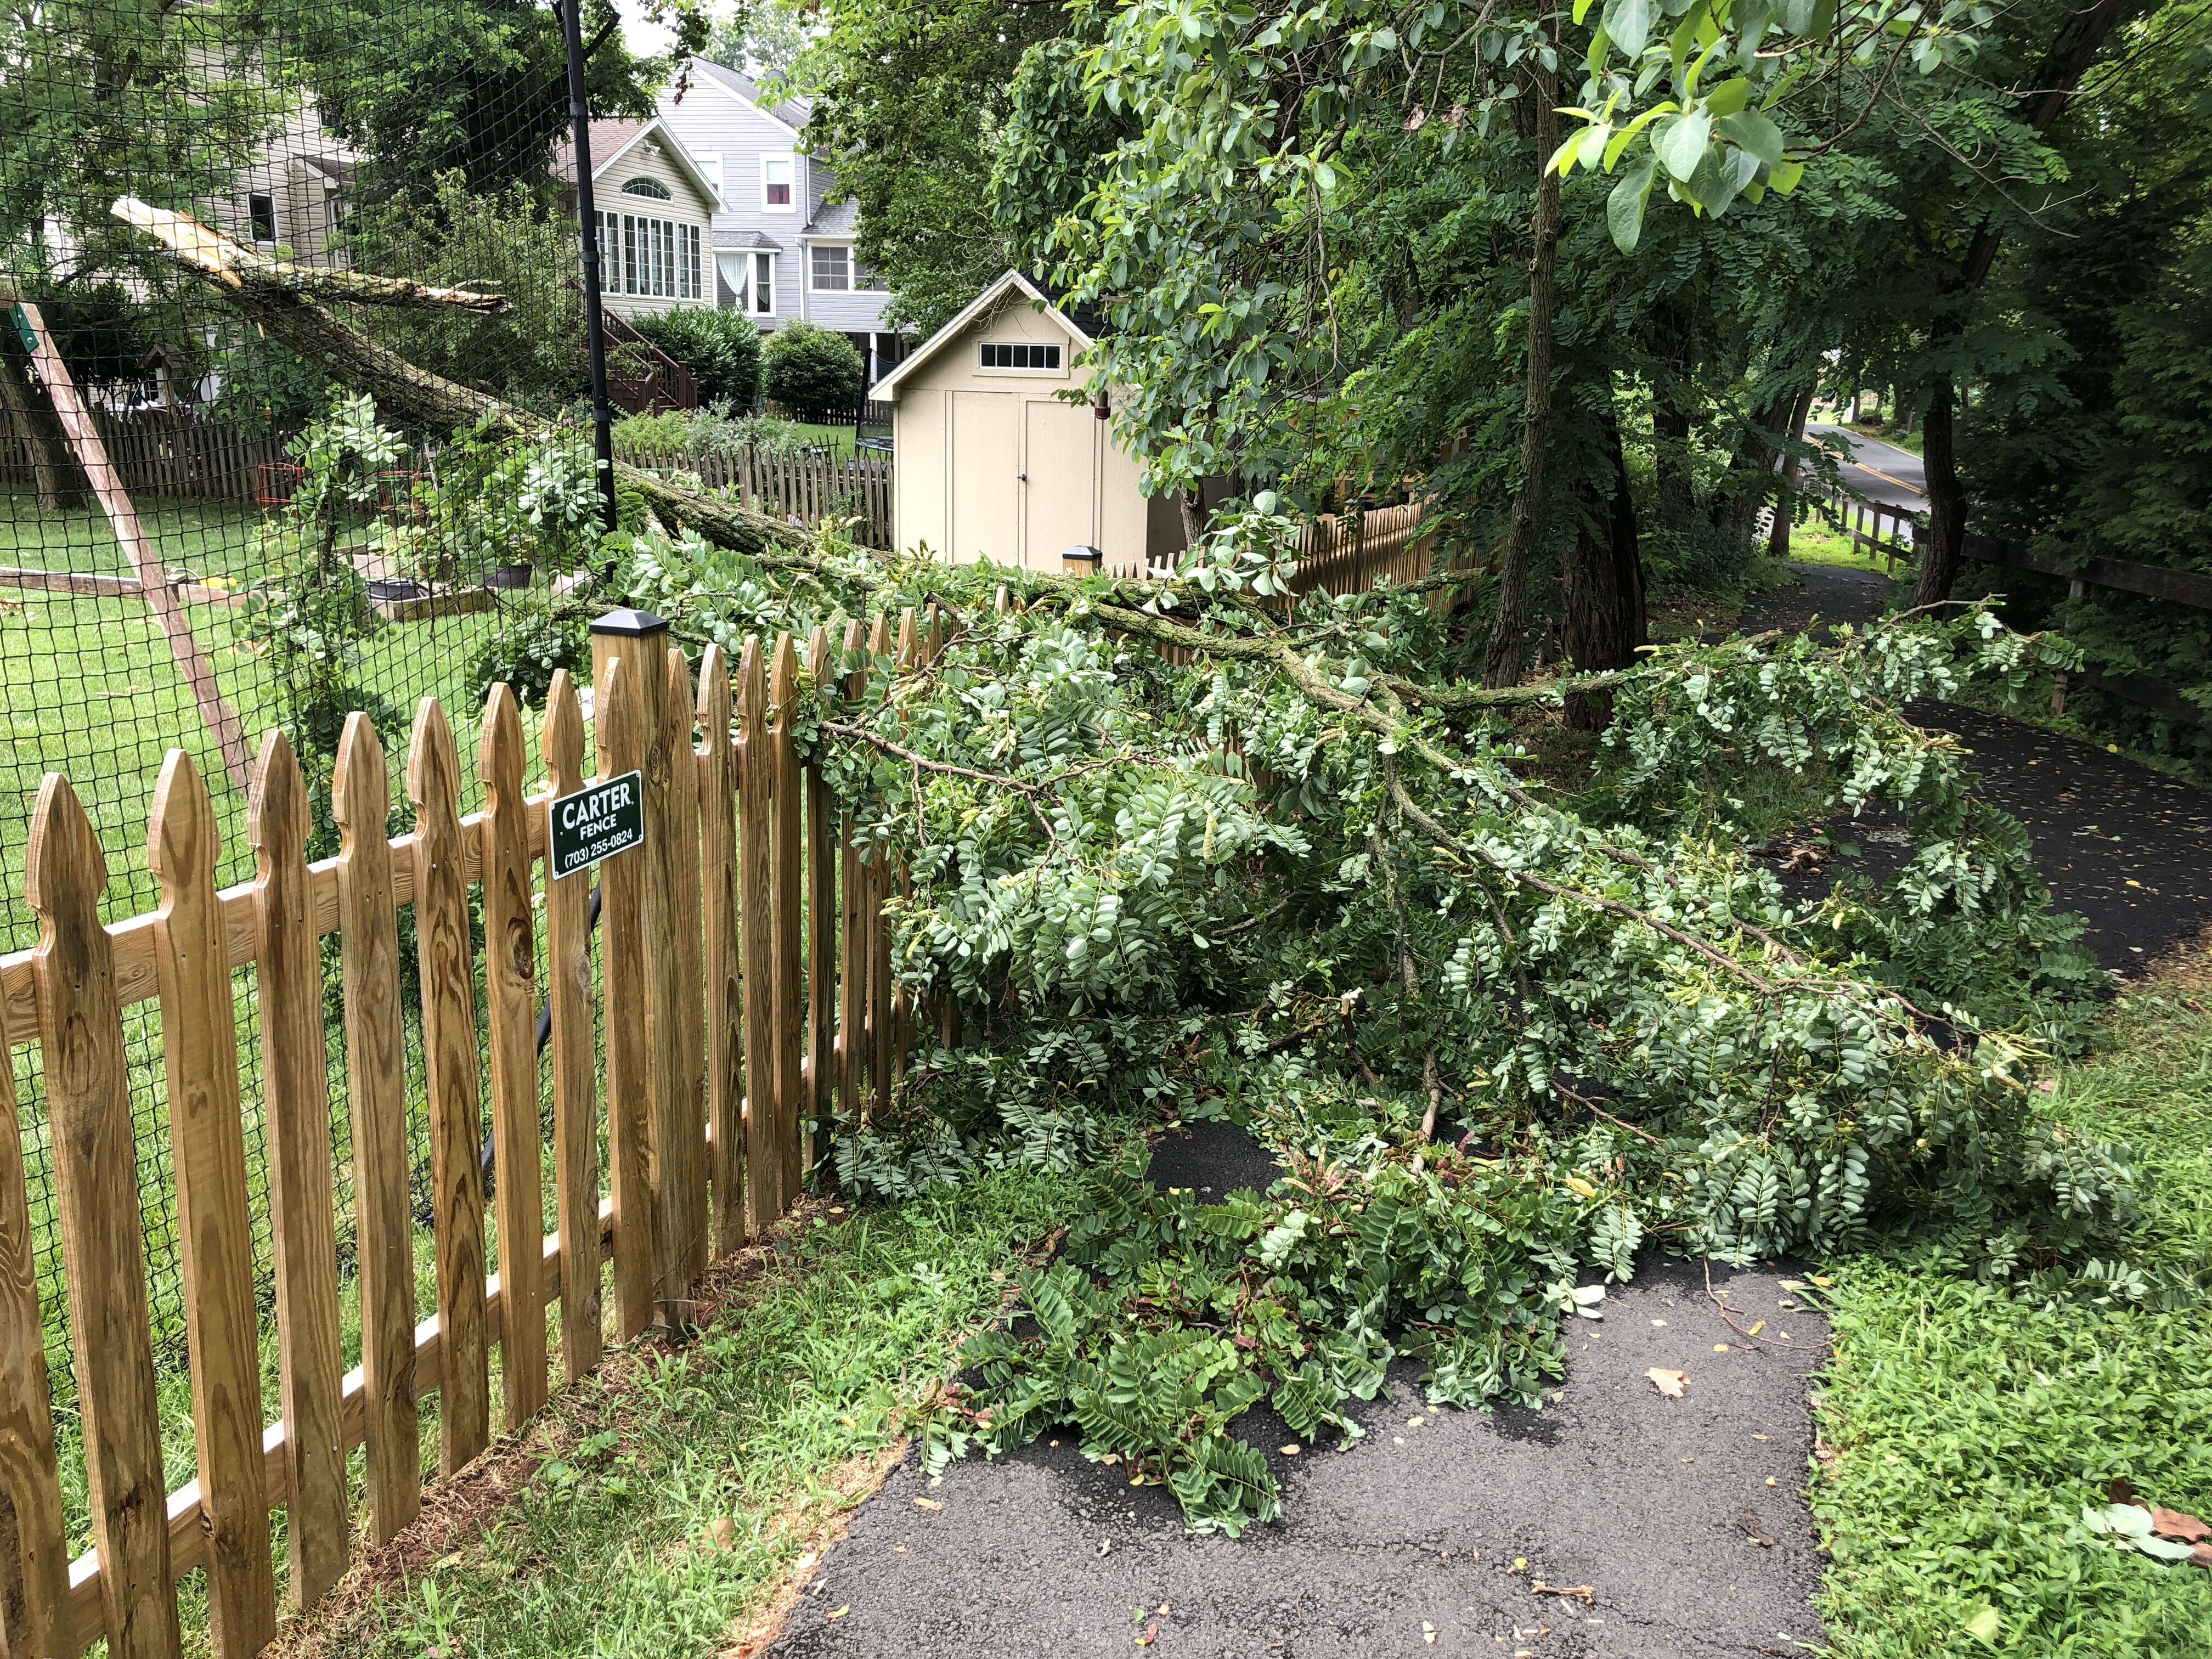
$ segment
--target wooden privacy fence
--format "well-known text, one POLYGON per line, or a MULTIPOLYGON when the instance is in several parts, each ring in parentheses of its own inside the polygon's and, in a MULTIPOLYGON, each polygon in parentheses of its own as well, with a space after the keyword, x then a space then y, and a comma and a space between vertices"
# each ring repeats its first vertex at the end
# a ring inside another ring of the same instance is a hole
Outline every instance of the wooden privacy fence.
MULTIPOLYGON (((223 424, 162 418, 122 417, 101 413, 95 416, 98 430, 122 486, 132 495, 251 503, 257 500, 262 467, 285 465, 289 432, 252 435, 223 424)), ((33 439, 15 434, 0 434, 0 477, 11 486, 30 488, 37 476, 33 439)))
POLYGON ((750 447, 731 454, 633 450, 619 448, 617 459, 647 470, 696 473, 708 488, 734 489, 745 503, 789 521, 811 525, 833 515, 859 518, 858 539, 866 545, 887 549, 893 544, 893 459, 888 455, 866 454, 849 459, 769 453, 750 447))
MULTIPOLYGON (((504 1430, 519 1428, 549 1395, 548 1304, 558 1303, 561 1371, 573 1381, 601 1358, 603 1263, 611 1255, 616 1336, 680 1320, 710 1258, 760 1234, 790 1206, 831 1114, 863 1115, 888 1096, 915 1022, 893 985, 883 905, 896 872, 868 857, 792 739, 801 658, 795 641, 747 641, 734 674, 717 647, 693 676, 657 617, 617 611, 593 626, 595 772, 602 781, 641 775, 643 842, 599 865, 602 935, 594 972, 587 873, 549 876, 550 805, 586 787, 585 728, 575 687, 556 676, 540 726, 544 782, 529 790, 521 714, 503 685, 485 705, 479 765, 488 805, 463 817, 453 734, 434 698, 417 712, 403 780, 414 828, 387 839, 391 788, 380 738, 361 713, 347 722, 332 786, 339 854, 309 863, 307 793, 283 735, 270 733, 255 761, 248 832, 259 860, 252 882, 216 890, 216 818, 187 755, 171 750, 151 810, 147 854, 163 895, 156 914, 100 923, 108 873, 92 827, 66 779, 49 774, 36 805, 25 887, 43 927, 34 949, 0 959, 0 1049, 40 1045, 94 1547, 67 1560, 61 1480, 32 1257, 21 1117, 10 1066, 0 1073, 0 1651, 70 1659, 103 1637, 121 1659, 179 1653, 179 1577, 205 1568, 213 1651, 231 1659, 260 1651, 276 1629, 270 1510, 286 1508, 290 1606, 312 1603, 344 1572, 352 1547, 347 1455, 365 1443, 368 1534, 389 1541, 421 1504, 418 1402, 435 1394, 442 1475, 483 1452, 492 1435, 489 1351, 499 1348, 504 1430), (125 1006, 158 1001, 186 1297, 197 1480, 165 1492, 123 1030, 125 1006), (274 1417, 263 1400, 232 970, 251 966, 260 1010, 280 1381, 274 1417), (337 938, 355 1182, 362 1364, 343 1372, 321 945, 337 938), (416 1316, 398 913, 411 906, 422 998, 436 1305, 416 1316), (541 1063, 550 1075, 556 1217, 542 1216, 541 1063), (487 1068, 481 1070, 469 899, 481 890, 487 1068), (489 1271, 480 1126, 489 1115, 499 1270, 489 1271), (542 996, 551 1027, 542 1061, 535 1030, 542 996)), ((932 649, 910 611, 896 639, 902 669, 932 649)), ((842 644, 890 657, 894 639, 882 617, 842 644)), ((817 679, 834 671, 831 641, 817 629, 805 653, 817 679)))

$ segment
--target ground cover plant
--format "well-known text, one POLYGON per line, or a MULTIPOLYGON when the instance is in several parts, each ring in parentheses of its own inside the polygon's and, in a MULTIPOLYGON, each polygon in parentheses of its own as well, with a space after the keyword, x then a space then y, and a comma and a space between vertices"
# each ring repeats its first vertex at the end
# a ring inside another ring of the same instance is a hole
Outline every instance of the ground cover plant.
POLYGON ((2212 1498, 2212 1393, 2202 1362, 2212 1330, 2199 1287, 2212 1267, 2212 959, 2202 946, 2118 994, 2093 1053, 2057 1070, 2050 1110, 2083 1133, 2125 1140, 2141 1161, 2147 1203, 2104 1291, 2092 1297, 2016 1294, 1965 1275, 1937 1249, 1838 1264, 1829 1296, 1833 1356, 1820 1395, 1826 1452, 1815 1474, 1813 1505, 1833 1560, 1824 1605, 1841 1653, 1856 1659, 1990 1650, 2136 1659, 2203 1650, 2212 1641, 2212 1575, 2115 1547, 2085 1524, 2083 1511, 2106 1506, 2114 1479, 2127 1480, 2145 1504, 2193 1510, 2212 1498))

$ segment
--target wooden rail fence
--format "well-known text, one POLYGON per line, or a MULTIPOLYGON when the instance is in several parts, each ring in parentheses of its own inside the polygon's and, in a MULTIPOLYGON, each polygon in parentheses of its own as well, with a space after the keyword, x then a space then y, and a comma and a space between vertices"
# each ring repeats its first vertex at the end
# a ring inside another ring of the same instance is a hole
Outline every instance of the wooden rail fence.
POLYGON ((893 459, 886 455, 867 454, 848 459, 769 453, 750 447, 732 454, 635 450, 624 447, 617 450, 616 459, 650 471, 693 472, 709 488, 734 489, 747 504, 790 521, 811 525, 834 514, 859 518, 858 539, 866 545, 888 549, 893 544, 893 459))
MULTIPOLYGON (((35 1042, 42 1051, 94 1548, 66 1559, 60 1474, 32 1255, 21 1103, 0 1065, 0 1648, 10 1659, 72 1659, 104 1638, 118 1659, 171 1659, 180 1652, 179 1577, 205 1568, 212 1650, 225 1659, 258 1653, 277 1617, 270 1512, 289 1510, 287 1602, 303 1607, 345 1571, 354 1544, 346 1484, 349 1449, 365 1444, 368 1535, 383 1543, 415 1518, 421 1503, 418 1402, 437 1395, 441 1475, 522 1425, 548 1396, 547 1311, 558 1303, 561 1369, 573 1381, 597 1365, 605 1340, 602 1263, 611 1257, 615 1336, 682 1320, 708 1262, 774 1224, 796 1197, 832 1114, 861 1116, 887 1098, 917 1021, 894 987, 883 907, 898 873, 857 843, 823 780, 800 762, 792 736, 803 651, 791 637, 745 644, 733 672, 719 647, 702 662, 697 684, 663 623, 617 611, 593 626, 595 767, 601 780, 641 772, 644 843, 598 866, 604 930, 595 975, 586 912, 591 877, 550 878, 549 803, 582 788, 589 775, 577 689, 555 679, 540 729, 545 778, 527 785, 521 712, 503 685, 483 711, 479 766, 488 805, 460 816, 461 778, 445 711, 426 698, 414 720, 404 785, 413 828, 387 839, 392 781, 379 735, 361 714, 349 718, 334 776, 335 858, 309 863, 307 797, 292 752, 270 732, 254 763, 248 836, 259 854, 255 879, 218 891, 216 823, 204 785, 181 750, 170 751, 151 809, 147 854, 163 895, 155 913, 103 926, 100 842, 68 781, 49 774, 35 808, 25 888, 43 927, 39 944, 0 960, 0 1052, 35 1042), (187 1307, 198 1479, 165 1492, 122 1011, 158 1003, 187 1307), (260 1003, 280 1381, 273 1422, 261 1386, 232 969, 253 969, 260 1003), (320 939, 338 941, 358 1230, 362 1364, 343 1371, 320 939), (436 1305, 415 1306, 398 912, 413 908, 429 1123, 436 1305), (480 890, 489 1075, 480 1074, 470 892, 480 890), (488 1261, 480 1126, 489 1110, 497 1179, 497 1270, 488 1261), (540 1064, 550 1076, 555 1215, 541 1215, 540 1064), (490 1418, 489 1352, 500 1350, 503 1416, 490 1418), (534 1026, 543 997, 551 1034, 541 1062, 534 1026), (545 981, 537 979, 537 930, 545 931, 545 981), (604 1098, 594 1005, 604 1012, 604 1098)), ((840 643, 911 670, 933 651, 935 628, 855 623, 840 643)), ((836 671, 822 630, 805 644, 808 671, 836 671)))
MULTIPOLYGON (((2015 543, 1971 532, 1961 537, 1961 556, 1983 563, 2029 571, 2069 582, 2069 596, 2079 599, 2090 586, 2212 611, 2212 574, 2116 559, 2092 558, 2078 567, 2015 543)), ((1893 575, 1899 562, 1917 562, 1923 520, 1909 511, 1837 490, 1822 496, 1822 512, 1850 537, 1854 550, 1882 557, 1893 575)), ((2113 673, 2088 665, 2057 675, 2051 702, 2052 714, 2063 713, 2069 682, 2078 682, 2185 724, 2212 725, 2206 710, 2167 683, 2142 673, 2113 673)))

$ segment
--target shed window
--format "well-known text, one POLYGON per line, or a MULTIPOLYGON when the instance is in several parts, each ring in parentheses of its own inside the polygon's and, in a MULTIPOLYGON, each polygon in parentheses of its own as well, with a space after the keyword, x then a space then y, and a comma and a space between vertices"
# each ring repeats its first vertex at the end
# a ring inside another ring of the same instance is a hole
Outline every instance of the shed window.
POLYGON ((1023 343, 984 343, 980 346, 981 367, 985 368, 1042 370, 1059 370, 1061 367, 1061 346, 1058 344, 1042 344, 1023 343))

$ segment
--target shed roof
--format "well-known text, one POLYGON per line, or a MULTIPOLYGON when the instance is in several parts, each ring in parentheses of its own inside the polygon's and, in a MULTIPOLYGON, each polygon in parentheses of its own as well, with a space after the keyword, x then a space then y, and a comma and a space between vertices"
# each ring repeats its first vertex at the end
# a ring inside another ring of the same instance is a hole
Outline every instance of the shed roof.
POLYGON ((1074 321, 1048 298, 1039 285, 1018 271, 1010 269, 947 324, 906 356, 894 370, 877 384, 873 395, 879 398, 894 396, 901 382, 953 340, 999 301, 1012 294, 1019 294, 1058 324, 1082 349, 1095 344, 1094 335, 1074 321))

